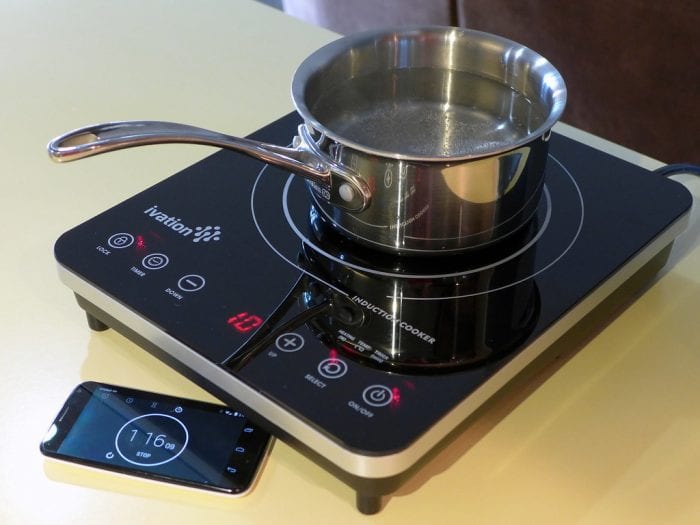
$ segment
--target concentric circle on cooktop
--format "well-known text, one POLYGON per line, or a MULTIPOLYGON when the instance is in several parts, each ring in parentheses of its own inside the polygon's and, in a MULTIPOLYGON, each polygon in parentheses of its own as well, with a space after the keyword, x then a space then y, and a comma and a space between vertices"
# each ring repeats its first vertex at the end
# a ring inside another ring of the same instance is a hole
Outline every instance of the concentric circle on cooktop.
POLYGON ((483 294, 516 285, 545 271, 557 263, 576 242, 584 221, 584 203, 582 194, 571 172, 551 154, 547 170, 544 190, 536 213, 528 227, 491 247, 469 251, 463 254, 423 258, 394 256, 359 246, 333 230, 311 204, 311 199, 303 179, 292 175, 285 177, 277 168, 266 166, 259 172, 250 196, 251 214, 259 234, 274 253, 289 264, 331 286, 335 287, 328 279, 299 264, 302 243, 330 264, 337 265, 383 279, 453 279, 493 270, 515 262, 522 256, 534 261, 528 274, 487 290, 471 291, 463 295, 432 297, 424 293, 419 297, 402 297, 406 300, 433 300, 483 294))

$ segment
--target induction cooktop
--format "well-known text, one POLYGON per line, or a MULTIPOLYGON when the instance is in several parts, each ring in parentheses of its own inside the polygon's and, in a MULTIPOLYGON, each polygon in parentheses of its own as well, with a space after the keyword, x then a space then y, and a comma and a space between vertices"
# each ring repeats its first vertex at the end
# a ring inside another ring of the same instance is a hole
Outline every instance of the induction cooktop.
MULTIPOLYGON (((359 246, 336 232, 314 206, 303 179, 230 151, 219 151, 63 234, 54 246, 61 279, 74 291, 94 330, 115 329, 226 402, 243 403, 258 422, 357 490, 357 507, 366 514, 380 510, 382 497, 395 491, 456 433, 492 396, 540 358, 560 339, 585 325, 594 313, 607 315, 649 281, 665 262, 674 238, 684 229, 692 199, 684 186, 556 133, 551 138, 544 190, 535 216, 520 232, 495 246, 444 257, 398 257, 359 246)), ((281 144, 289 142, 300 121, 291 113, 252 135, 256 139, 281 144)))

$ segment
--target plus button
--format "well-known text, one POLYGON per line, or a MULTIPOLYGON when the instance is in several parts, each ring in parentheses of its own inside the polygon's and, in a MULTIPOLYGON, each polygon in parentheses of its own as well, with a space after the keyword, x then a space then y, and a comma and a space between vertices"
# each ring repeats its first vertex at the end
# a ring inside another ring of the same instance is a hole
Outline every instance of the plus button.
POLYGON ((275 342, 276 346, 280 351, 290 353, 295 352, 301 349, 304 345, 304 341, 303 337, 298 334, 293 332, 289 332, 278 336, 275 342))

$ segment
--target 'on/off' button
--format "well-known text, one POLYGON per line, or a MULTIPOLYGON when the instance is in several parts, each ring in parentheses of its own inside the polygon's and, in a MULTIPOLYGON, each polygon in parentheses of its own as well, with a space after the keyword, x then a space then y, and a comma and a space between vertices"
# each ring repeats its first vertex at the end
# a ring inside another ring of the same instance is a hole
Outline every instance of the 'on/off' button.
POLYGON ((364 402, 369 405, 375 407, 381 407, 389 405, 392 401, 394 397, 392 390, 388 387, 384 385, 372 385, 364 389, 362 396, 364 402))

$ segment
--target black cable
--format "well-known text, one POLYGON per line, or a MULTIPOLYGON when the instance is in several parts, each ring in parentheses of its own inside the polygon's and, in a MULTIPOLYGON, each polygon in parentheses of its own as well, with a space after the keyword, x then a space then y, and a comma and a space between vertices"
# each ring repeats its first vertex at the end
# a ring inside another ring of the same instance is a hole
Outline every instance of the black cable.
POLYGON ((675 164, 670 164, 657 169, 652 172, 667 177, 674 175, 681 174, 689 174, 697 176, 700 176, 700 165, 689 163, 679 163, 675 164))

